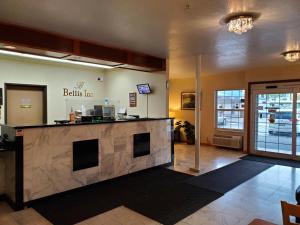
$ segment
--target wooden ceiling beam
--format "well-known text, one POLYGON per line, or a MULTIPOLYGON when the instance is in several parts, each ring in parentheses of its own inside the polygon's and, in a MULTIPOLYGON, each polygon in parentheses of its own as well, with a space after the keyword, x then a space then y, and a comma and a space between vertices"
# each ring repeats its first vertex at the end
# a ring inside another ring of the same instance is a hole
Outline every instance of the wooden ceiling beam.
POLYGON ((87 41, 74 39, 67 37, 43 31, 11 24, 3 23, 0 22, 0 43, 2 43, 17 46, 54 52, 80 56, 112 62, 123 64, 122 68, 126 68, 127 64, 129 69, 133 69, 145 71, 166 71, 166 61, 165 59, 152 56, 136 52, 93 43, 87 41))

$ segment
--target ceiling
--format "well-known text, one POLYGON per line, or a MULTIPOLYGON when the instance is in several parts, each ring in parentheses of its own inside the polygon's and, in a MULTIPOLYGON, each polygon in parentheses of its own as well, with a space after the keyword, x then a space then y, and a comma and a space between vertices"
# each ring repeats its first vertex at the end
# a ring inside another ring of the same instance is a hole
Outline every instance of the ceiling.
POLYGON ((279 56, 281 52, 299 47, 300 37, 300 0, 170 0, 38 0, 0 0, 0 21, 44 30, 115 47, 119 47, 170 59, 170 68, 172 77, 184 77, 193 76, 193 56, 202 54, 202 68, 204 74, 212 74, 234 70, 242 70, 255 67, 285 64, 291 64, 279 56), (249 11, 261 13, 261 17, 256 21, 254 29, 240 36, 226 31, 226 26, 220 24, 220 20, 226 15, 238 11, 249 11), (190 5, 189 9, 185 8, 187 3, 190 5))

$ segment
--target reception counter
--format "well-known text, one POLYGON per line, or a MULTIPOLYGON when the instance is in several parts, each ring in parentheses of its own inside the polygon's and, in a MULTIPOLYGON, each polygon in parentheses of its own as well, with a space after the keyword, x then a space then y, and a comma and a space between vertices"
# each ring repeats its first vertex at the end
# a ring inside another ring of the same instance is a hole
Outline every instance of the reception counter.
POLYGON ((173 120, 169 118, 157 118, 153 119, 144 119, 113 121, 97 123, 55 125, 22 126, 6 128, 8 133, 15 133, 15 137, 10 137, 14 143, 14 151, 7 151, 2 153, 14 155, 6 158, 15 161, 15 171, 10 172, 11 175, 5 175, 15 179, 14 186, 16 190, 8 190, 13 188, 6 184, 6 193, 11 201, 15 203, 18 209, 23 207, 26 203, 34 200, 88 185, 156 166, 166 164, 171 162, 173 120))

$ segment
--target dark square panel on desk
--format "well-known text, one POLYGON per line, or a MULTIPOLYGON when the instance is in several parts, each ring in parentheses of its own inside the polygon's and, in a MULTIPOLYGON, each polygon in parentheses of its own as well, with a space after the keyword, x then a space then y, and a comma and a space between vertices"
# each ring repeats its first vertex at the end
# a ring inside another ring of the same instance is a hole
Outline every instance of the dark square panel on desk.
POLYGON ((73 171, 76 171, 93 167, 95 167, 99 165, 99 141, 98 139, 94 139, 92 140, 88 140, 73 142, 73 171))
POLYGON ((134 134, 134 147, 133 151, 134 155, 134 158, 150 154, 150 133, 142 133, 138 134, 134 134))

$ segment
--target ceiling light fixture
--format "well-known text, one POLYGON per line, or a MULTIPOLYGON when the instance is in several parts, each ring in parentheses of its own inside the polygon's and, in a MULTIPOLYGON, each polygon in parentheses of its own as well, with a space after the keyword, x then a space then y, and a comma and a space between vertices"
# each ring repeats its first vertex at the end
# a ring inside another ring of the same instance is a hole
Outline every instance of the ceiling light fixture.
POLYGON ((7 49, 16 49, 16 47, 9 45, 4 45, 3 47, 7 49))
POLYGON ((239 12, 237 13, 233 13, 228 15, 221 20, 221 23, 227 25, 228 29, 229 32, 233 32, 239 35, 245 33, 250 30, 254 27, 254 22, 260 15, 259 13, 247 12, 239 12))
POLYGON ((228 31, 233 32, 240 35, 244 33, 253 28, 253 19, 252 17, 248 17, 240 16, 241 17, 231 19, 228 24, 228 31))
POLYGON ((0 54, 7 55, 22 57, 33 59, 41 60, 46 61, 62 63, 69 64, 79 65, 84 66, 97 68, 110 69, 115 68, 111 66, 98 64, 85 62, 75 61, 68 60, 56 58, 44 56, 41 56, 32 54, 16 52, 12 51, 4 50, 0 50, 0 54))
POLYGON ((294 62, 299 60, 300 58, 300 50, 290 50, 292 51, 287 51, 280 54, 286 59, 284 60, 286 60, 290 62, 294 62))

